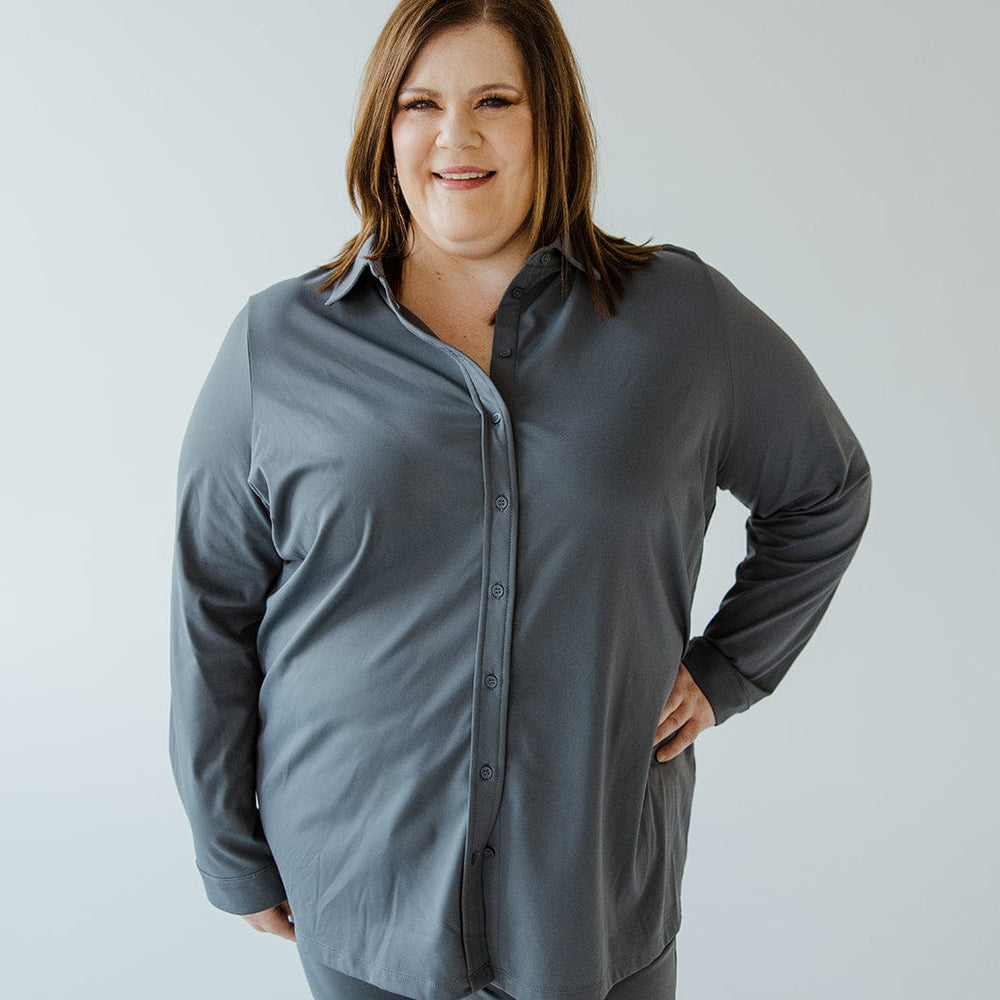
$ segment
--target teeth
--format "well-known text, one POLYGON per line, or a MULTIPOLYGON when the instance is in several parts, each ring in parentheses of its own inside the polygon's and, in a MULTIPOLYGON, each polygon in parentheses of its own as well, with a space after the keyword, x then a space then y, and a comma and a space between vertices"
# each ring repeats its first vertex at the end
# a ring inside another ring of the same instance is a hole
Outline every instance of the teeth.
POLYGON ((478 179, 488 177, 490 172, 485 172, 483 173, 442 173, 440 176, 447 179, 461 180, 468 179, 478 179))

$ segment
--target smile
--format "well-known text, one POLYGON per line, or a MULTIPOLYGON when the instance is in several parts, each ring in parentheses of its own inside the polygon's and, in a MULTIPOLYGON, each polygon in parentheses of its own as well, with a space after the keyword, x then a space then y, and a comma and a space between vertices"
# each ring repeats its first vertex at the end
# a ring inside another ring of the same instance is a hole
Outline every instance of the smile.
POLYGON ((485 178, 492 175, 491 171, 483 172, 459 172, 439 173, 434 175, 446 180, 469 180, 485 178))
POLYGON ((434 172, 433 175, 436 183, 443 189, 453 191, 469 191, 477 189, 489 183, 495 175, 495 171, 488 171, 467 167, 460 167, 459 169, 443 172, 434 172))

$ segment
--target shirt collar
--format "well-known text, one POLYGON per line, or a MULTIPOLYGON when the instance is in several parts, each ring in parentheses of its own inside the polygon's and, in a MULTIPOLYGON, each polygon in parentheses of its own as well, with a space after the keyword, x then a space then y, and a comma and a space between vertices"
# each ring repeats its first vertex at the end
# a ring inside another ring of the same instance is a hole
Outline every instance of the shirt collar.
POLYGON ((380 259, 368 260, 367 255, 371 252, 374 242, 374 236, 369 236, 362 245, 350 269, 334 287, 325 304, 329 305, 341 299, 352 289, 366 269, 371 271, 377 278, 384 279, 380 259))
POLYGON ((580 272, 586 276, 586 270, 575 254, 572 242, 569 236, 565 234, 553 243, 539 250, 543 253, 548 250, 555 250, 565 257, 569 263, 577 268, 580 272))
MULTIPOLYGON (((355 286, 363 273, 369 270, 381 283, 386 280, 380 258, 367 259, 374 245, 374 236, 369 236, 362 245, 350 269, 336 285, 324 304, 329 305, 340 300, 355 286)), ((568 236, 564 236, 532 253, 528 260, 533 263, 549 263, 549 257, 545 256, 555 250, 567 259, 570 264, 574 266, 585 275, 586 271, 573 252, 572 243, 568 236)))

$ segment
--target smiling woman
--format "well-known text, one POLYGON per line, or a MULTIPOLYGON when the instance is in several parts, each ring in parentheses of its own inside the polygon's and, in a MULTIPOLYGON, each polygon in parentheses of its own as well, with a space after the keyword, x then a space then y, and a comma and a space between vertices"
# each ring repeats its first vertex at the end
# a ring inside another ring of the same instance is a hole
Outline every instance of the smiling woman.
MULTIPOLYGON (((600 315, 611 314, 629 273, 649 262, 653 249, 604 233, 592 220, 596 150, 593 126, 577 63, 556 12, 550 3, 521 0, 403 0, 392 14, 376 41, 365 70, 347 164, 348 190, 362 223, 358 233, 328 265, 320 290, 330 289, 348 274, 362 249, 373 258, 380 258, 389 286, 399 292, 402 263, 413 247, 412 211, 399 171, 397 142, 403 140, 402 114, 429 112, 439 125, 443 114, 456 113, 455 98, 467 105, 478 96, 476 122, 518 120, 527 115, 531 125, 532 192, 525 224, 524 245, 534 248, 565 239, 573 244, 574 260, 580 263, 600 315), (462 61, 448 64, 442 54, 447 47, 453 53, 461 45, 462 61), (448 86, 435 86, 423 73, 439 73, 448 86), (447 97, 450 110, 435 102, 447 97)), ((477 166, 472 157, 447 156, 446 147, 424 171, 439 166, 477 166)), ((473 258, 456 252, 450 262, 459 265, 473 258)), ((500 287, 504 266, 489 284, 500 287)), ((568 261, 561 271, 562 279, 569 278, 568 261)), ((489 130, 499 137, 503 129, 489 130)))
POLYGON ((366 68, 347 174, 361 229, 334 261, 251 295, 232 324, 196 404, 181 451, 172 617, 171 756, 209 899, 260 929, 294 939, 317 1000, 511 1000, 671 1000, 694 775, 694 738, 772 692, 815 629, 855 551, 867 520, 871 474, 860 444, 807 360, 783 331, 695 252, 672 246, 637 246, 593 224, 594 137, 574 57, 553 8, 546 0, 403 0, 385 25, 366 68), (703 636, 689 634, 703 539, 720 487, 749 507, 747 554, 703 636))
POLYGON ((406 258, 441 258, 443 253, 480 260, 505 254, 515 274, 530 251, 527 222, 534 195, 533 121, 522 57, 508 34, 489 23, 447 30, 428 42, 404 77, 392 128, 393 149, 400 188, 410 212, 411 244, 406 258))
POLYGON ((499 298, 530 252, 529 214, 534 197, 535 170, 532 114, 523 57, 508 34, 490 23, 481 23, 444 30, 424 45, 403 79, 391 133, 399 189, 409 212, 409 239, 397 285, 397 299, 441 338, 468 354, 489 372, 494 316, 499 298))

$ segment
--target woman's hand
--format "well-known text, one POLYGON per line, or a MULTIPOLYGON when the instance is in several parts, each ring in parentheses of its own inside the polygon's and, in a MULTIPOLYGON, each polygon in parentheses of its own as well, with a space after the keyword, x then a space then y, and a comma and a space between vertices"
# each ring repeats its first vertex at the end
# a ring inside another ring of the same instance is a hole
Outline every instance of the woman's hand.
POLYGON ((241 916, 258 931, 273 934, 294 941, 296 938, 292 914, 287 899, 276 906, 266 910, 241 916))
POLYGON ((655 758, 662 762, 672 759, 694 742, 699 733, 715 724, 715 715, 710 703, 695 682, 685 665, 681 662, 675 683, 668 699, 661 710, 659 721, 654 737, 654 746, 666 737, 674 733, 673 738, 658 751, 655 758))

